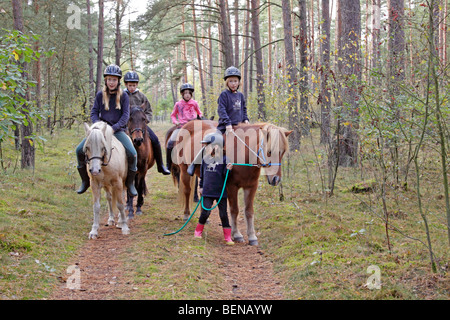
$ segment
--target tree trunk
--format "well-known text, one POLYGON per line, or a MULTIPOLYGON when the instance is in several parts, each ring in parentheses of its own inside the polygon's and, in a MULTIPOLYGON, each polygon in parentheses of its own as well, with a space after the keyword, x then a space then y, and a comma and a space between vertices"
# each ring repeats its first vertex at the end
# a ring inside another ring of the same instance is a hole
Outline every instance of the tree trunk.
POLYGON ((376 71, 380 66, 380 24, 381 4, 381 0, 372 0, 372 42, 371 65, 372 71, 376 71))
POLYGON ((286 61, 286 67, 288 74, 288 92, 290 96, 289 103, 289 128, 293 130, 293 134, 290 135, 290 151, 300 150, 300 137, 301 137, 299 125, 298 110, 298 101, 297 97, 298 93, 296 86, 297 80, 297 71, 294 60, 294 50, 293 43, 291 9, 290 0, 282 0, 282 9, 284 32, 285 55, 286 61))
POLYGON ((264 82, 263 59, 261 47, 261 42, 259 26, 259 0, 251 0, 252 16, 252 27, 255 57, 256 61, 256 70, 257 74, 256 78, 257 82, 257 89, 258 111, 258 120, 262 121, 266 121, 265 106, 264 82))
POLYGON ((404 80, 405 61, 404 60, 405 42, 403 26, 404 10, 404 0, 388 0, 388 41, 389 63, 389 78, 396 82, 404 80))
MULTIPOLYGON (((250 11, 248 10, 246 12, 246 17, 244 27, 245 44, 244 45, 244 58, 243 79, 243 93, 246 100, 247 102, 248 100, 249 84, 251 80, 250 78, 249 71, 249 63, 248 59, 250 52, 250 43, 249 45, 250 39, 249 27, 250 25, 250 11)), ((250 0, 246 0, 247 6, 248 9, 250 7, 250 0)))
POLYGON ((99 10, 98 33, 97 56, 97 69, 96 88, 96 92, 100 91, 102 87, 103 73, 103 52, 104 30, 104 0, 99 0, 99 10))
POLYGON ((223 40, 222 38, 223 44, 222 48, 225 59, 225 64, 224 69, 234 65, 232 38, 231 40, 229 21, 228 13, 226 5, 225 0, 219 0, 219 6, 221 21, 223 40))
POLYGON ((326 144, 330 144, 330 119, 331 97, 330 91, 328 85, 328 77, 330 73, 330 23, 329 4, 329 0, 322 0, 322 38, 320 54, 321 58, 321 68, 322 72, 321 81, 321 94, 320 98, 321 104, 321 143, 326 144))
POLYGON ((121 62, 122 44, 120 27, 122 16, 121 12, 122 0, 118 0, 116 4, 115 21, 116 25, 115 34, 115 64, 119 66, 121 65, 120 60, 121 62))
MULTIPOLYGON (((45 84, 47 88, 47 102, 48 108, 47 125, 47 129, 51 129, 51 87, 52 71, 51 66, 52 56, 48 57, 46 63, 47 67, 46 74, 46 82, 45 84)), ((51 8, 49 8, 48 15, 48 31, 47 35, 50 40, 51 35, 52 23, 52 13, 51 8)))
MULTIPOLYGON (((36 82, 35 97, 37 110, 42 111, 41 108, 41 100, 42 102, 41 95, 42 80, 41 75, 41 65, 42 65, 40 56, 39 58, 38 56, 37 59, 34 64, 33 73, 33 77, 36 82)), ((39 1, 34 0, 36 1, 33 1, 34 9, 34 14, 37 16, 39 12, 39 1)), ((39 52, 40 45, 40 41, 36 39, 34 47, 34 51, 39 52)), ((36 131, 38 131, 38 128, 36 128, 36 131)))
MULTIPOLYGON (((22 123, 21 128, 21 168, 24 169, 30 168, 34 168, 35 162, 35 150, 33 142, 31 137, 33 133, 32 123, 29 118, 27 103, 30 99, 30 90, 27 88, 25 95, 21 97, 24 98, 26 102, 22 107, 22 112, 24 116, 28 123, 26 124, 22 123)), ((15 29, 23 33, 24 29, 23 15, 22 4, 20 0, 12 0, 13 13, 14 25, 14 29, 15 29)), ((28 78, 28 74, 27 70, 28 66, 26 62, 24 62, 21 67, 22 69, 22 76, 25 80, 28 78)))
POLYGON ((240 49, 239 42, 239 2, 240 1, 236 0, 234 2, 234 9, 235 25, 234 44, 234 65, 238 68, 240 64, 239 59, 239 47, 240 49))
POLYGON ((195 40, 196 51, 197 55, 198 65, 198 69, 199 73, 201 90, 202 94, 202 100, 203 108, 207 107, 206 106, 206 96, 205 85, 204 81, 202 63, 201 58, 201 54, 197 33, 196 15, 195 12, 195 4, 194 0, 193 0, 192 4, 193 12, 193 25, 195 40))
POLYGON ((340 119, 341 118, 339 131, 343 135, 338 139, 341 142, 339 158, 339 165, 344 166, 357 166, 358 142, 358 137, 356 131, 359 124, 358 103, 359 95, 358 89, 360 85, 361 76, 360 61, 360 36, 361 32, 360 13, 360 0, 338 0, 341 11, 341 20, 342 32, 339 36, 339 57, 342 61, 339 72, 342 75, 340 93, 342 100, 340 119))
POLYGON ((308 55, 308 46, 307 23, 307 13, 306 0, 298 0, 299 8, 300 31, 299 40, 300 62, 299 84, 300 98, 300 120, 301 132, 302 136, 308 136, 310 131, 309 124, 309 114, 308 91, 308 63, 307 59, 308 55))
POLYGON ((85 115, 85 117, 88 118, 90 107, 92 107, 95 98, 96 92, 95 93, 94 71, 93 51, 92 34, 91 8, 90 1, 91 0, 87 0, 86 2, 87 8, 87 26, 88 30, 89 56, 89 101, 87 108, 86 106, 85 115))
POLYGON ((268 0, 267 12, 268 16, 268 44, 269 42, 268 51, 268 68, 267 72, 268 84, 270 88, 272 85, 272 75, 273 77, 272 70, 272 45, 269 43, 272 43, 272 22, 271 9, 271 5, 270 0, 268 0))

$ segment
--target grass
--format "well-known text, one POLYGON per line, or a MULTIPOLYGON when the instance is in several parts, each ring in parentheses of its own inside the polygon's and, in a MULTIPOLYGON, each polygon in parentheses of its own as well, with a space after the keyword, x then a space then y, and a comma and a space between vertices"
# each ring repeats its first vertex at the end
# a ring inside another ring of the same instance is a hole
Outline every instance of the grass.
MULTIPOLYGON (((320 181, 320 173, 326 172, 325 162, 314 158, 310 141, 306 139, 301 149, 303 156, 292 155, 288 161, 290 168, 284 167, 283 187, 284 201, 279 201, 281 190, 269 186, 262 180, 258 199, 265 199, 256 203, 257 218, 256 223, 259 232, 264 239, 261 243, 274 259, 277 272, 285 280, 288 297, 292 299, 448 299, 450 290, 448 275, 449 256, 447 232, 445 222, 445 205, 442 200, 438 177, 429 180, 424 179, 423 197, 428 214, 433 250, 440 267, 437 274, 432 273, 427 249, 416 239, 426 243, 426 236, 421 218, 418 211, 415 191, 410 187, 408 191, 390 188, 387 197, 390 225, 389 233, 392 250, 388 251, 379 192, 374 183, 372 168, 366 168, 363 175, 359 169, 339 168, 337 191, 331 198, 325 198, 320 181), (381 271, 381 289, 369 290, 366 285, 369 275, 367 268, 372 265, 378 266, 381 271)), ((430 174, 424 169, 424 175, 430 174)))
MULTIPOLYGON (((37 299, 46 297, 58 281, 57 277, 67 266, 67 259, 74 254, 84 241, 80 238, 80 234, 85 234, 91 215, 87 209, 91 206, 90 199, 86 196, 76 197, 74 190, 75 186, 73 176, 76 170, 73 159, 74 141, 74 132, 59 132, 53 137, 48 137, 48 141, 44 147, 45 154, 39 149, 36 154, 36 170, 17 170, 13 171, 11 167, 0 174, 0 191, 2 195, 0 203, 0 299, 37 299)), ((14 158, 18 156, 15 151, 8 149, 5 156, 4 163, 14 163, 14 158)))
MULTIPOLYGON (((283 168, 283 187, 270 187, 262 176, 255 204, 255 225, 262 250, 273 263, 278 276, 284 285, 287 299, 449 299, 448 263, 449 253, 443 200, 441 196, 439 174, 431 165, 424 173, 422 193, 430 225, 433 249, 439 264, 438 273, 432 274, 427 250, 417 239, 426 242, 423 222, 418 212, 415 190, 411 185, 408 190, 388 188, 387 201, 391 224, 399 231, 389 230, 393 250, 388 251, 378 189, 374 185, 375 169, 366 164, 363 169, 339 168, 336 190, 333 197, 325 198, 320 177, 326 171, 324 159, 315 159, 310 139, 305 139, 300 152, 289 155, 283 168), (365 284, 370 276, 366 269, 374 264, 381 270, 381 289, 370 290, 365 284), (351 192, 353 186, 364 186, 369 180, 371 188, 363 192, 351 192), (282 192, 285 201, 279 201, 282 192)), ((74 192, 79 180, 76 172, 74 150, 84 132, 79 127, 72 130, 62 130, 48 139, 42 150, 37 150, 36 171, 13 170, 17 154, 3 145, 4 162, 8 169, 0 174, 0 299, 40 299, 48 297, 79 248, 85 244, 92 220, 91 197, 89 193, 79 196, 74 192)), ((176 191, 170 179, 161 179, 153 167, 148 178, 150 192, 145 201, 149 210, 140 218, 142 223, 130 234, 131 244, 122 257, 128 279, 138 287, 132 296, 120 296, 119 299, 207 299, 212 296, 220 297, 222 278, 220 267, 213 263, 219 253, 207 242, 185 241, 193 232, 194 224, 189 224, 183 233, 165 238, 163 233, 172 232, 174 225, 181 226, 183 221, 174 219, 180 212, 176 191)), ((161 136, 169 125, 157 125, 153 128, 161 136)))

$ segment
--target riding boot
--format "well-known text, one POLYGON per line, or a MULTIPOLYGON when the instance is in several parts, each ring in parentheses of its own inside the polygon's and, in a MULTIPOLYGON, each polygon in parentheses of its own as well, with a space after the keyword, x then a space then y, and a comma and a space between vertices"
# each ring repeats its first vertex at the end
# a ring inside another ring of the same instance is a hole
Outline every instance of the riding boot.
POLYGON ((128 194, 133 197, 138 195, 138 193, 135 187, 135 177, 137 172, 136 171, 128 170, 126 181, 126 186, 128 190, 128 194))
POLYGON ((187 173, 191 176, 193 176, 195 171, 195 165, 197 164, 201 164, 203 157, 203 152, 205 148, 206 147, 202 147, 202 148, 198 154, 196 156, 193 161, 189 166, 187 170, 187 173))
POLYGON ((157 170, 164 175, 170 175, 170 170, 163 165, 162 155, 161 148, 160 144, 153 144, 153 149, 155 160, 157 164, 157 170))
POLYGON ((227 245, 234 245, 234 243, 231 239, 231 228, 223 228, 224 238, 227 245))
POLYGON ((170 173, 171 170, 172 162, 172 152, 173 148, 169 147, 167 147, 166 152, 166 161, 167 169, 170 173))
POLYGON ((84 193, 90 186, 90 179, 87 172, 87 168, 86 166, 82 166, 77 168, 82 181, 81 187, 77 190, 77 193, 80 194, 84 193))

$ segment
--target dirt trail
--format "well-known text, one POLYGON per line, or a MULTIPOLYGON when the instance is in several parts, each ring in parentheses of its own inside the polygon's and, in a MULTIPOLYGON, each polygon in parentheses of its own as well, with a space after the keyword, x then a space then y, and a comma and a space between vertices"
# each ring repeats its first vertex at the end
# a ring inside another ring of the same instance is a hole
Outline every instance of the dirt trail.
MULTIPOLYGON (((131 237, 122 235, 120 229, 103 225, 99 228, 99 239, 87 241, 85 245, 71 263, 80 268, 82 282, 80 290, 68 289, 66 281, 69 274, 60 276, 60 284, 49 299, 56 300, 93 300, 126 299, 133 300, 140 284, 133 283, 133 280, 125 277, 124 265, 120 257, 132 243, 131 237)), ((259 247, 251 246, 245 243, 238 243, 233 246, 225 246, 220 242, 211 254, 224 277, 225 282, 221 287, 225 289, 215 295, 209 295, 203 299, 214 300, 248 300, 259 299, 274 300, 283 299, 282 288, 279 281, 274 277, 272 264, 259 247)), ((207 226, 208 230, 207 241, 213 242, 223 238, 219 224, 218 212, 213 211, 210 218, 211 222, 207 226)), ((141 220, 137 217, 130 224, 131 232, 142 232, 141 220)))

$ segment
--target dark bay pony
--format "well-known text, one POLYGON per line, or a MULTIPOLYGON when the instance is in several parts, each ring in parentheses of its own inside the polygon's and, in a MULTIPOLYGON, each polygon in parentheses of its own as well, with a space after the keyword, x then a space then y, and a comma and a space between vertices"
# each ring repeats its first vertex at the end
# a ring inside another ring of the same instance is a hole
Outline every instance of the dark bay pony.
MULTIPOLYGON (((141 208, 144 202, 144 197, 148 192, 145 179, 147 172, 155 163, 151 141, 147 131, 146 115, 141 107, 133 107, 130 111, 130 117, 128 123, 128 130, 134 146, 137 152, 137 173, 135 179, 135 186, 138 193, 138 197, 136 207, 136 214, 141 216, 142 210, 141 208)), ((134 198, 127 193, 127 202, 128 218, 130 219, 134 217, 134 211, 133 204, 134 198)))
MULTIPOLYGON (((244 237, 240 232, 237 225, 239 211, 238 202, 238 192, 241 187, 244 191, 244 198, 248 240, 250 245, 259 245, 254 228, 254 210, 253 205, 262 168, 269 184, 275 186, 280 183, 282 173, 281 166, 283 155, 289 150, 287 137, 293 132, 269 123, 258 123, 256 124, 241 124, 233 127, 234 133, 228 134, 225 138, 224 152, 231 162, 235 163, 233 169, 229 174, 227 185, 227 189, 233 240, 237 242, 244 242, 244 237)), ((187 168, 201 148, 201 140, 207 134, 216 131, 217 122, 209 121, 191 121, 181 128, 174 150, 180 172, 180 189, 184 196, 184 218, 188 219, 190 212, 191 177, 187 173, 187 168)), ((196 164, 195 174, 200 175, 200 166, 196 164)))

